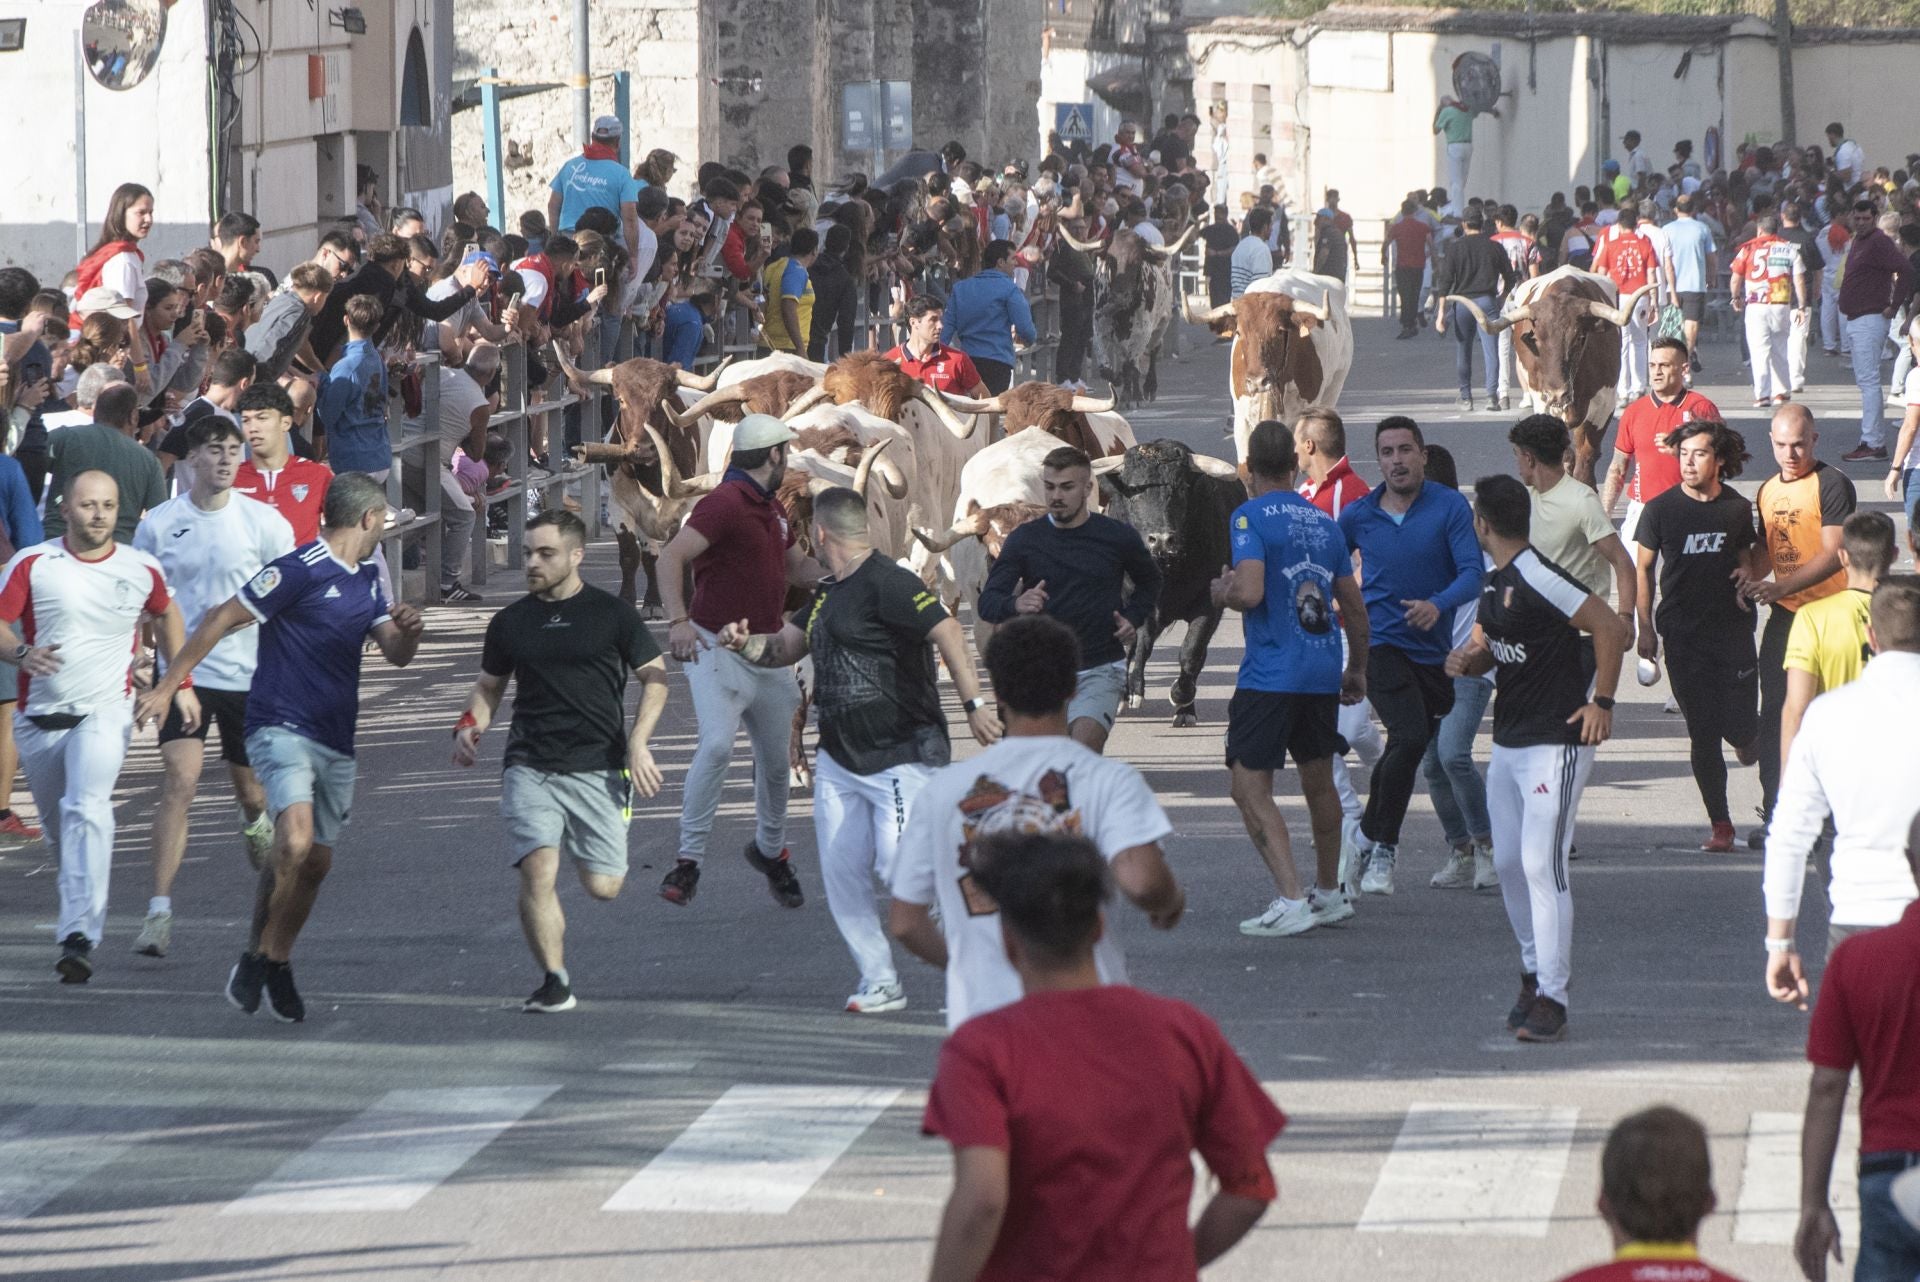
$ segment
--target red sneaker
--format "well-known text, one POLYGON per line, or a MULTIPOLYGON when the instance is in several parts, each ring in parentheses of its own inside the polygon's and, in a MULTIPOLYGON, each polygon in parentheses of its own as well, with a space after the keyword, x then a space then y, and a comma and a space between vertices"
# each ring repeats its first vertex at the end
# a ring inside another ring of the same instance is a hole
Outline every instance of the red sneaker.
POLYGON ((28 824, 15 812, 0 820, 0 839, 11 839, 23 841, 33 841, 41 839, 43 835, 42 829, 28 824))
POLYGON ((1735 829, 1731 822, 1713 823, 1711 837, 1700 848, 1703 852, 1726 853, 1733 851, 1735 846, 1735 829))

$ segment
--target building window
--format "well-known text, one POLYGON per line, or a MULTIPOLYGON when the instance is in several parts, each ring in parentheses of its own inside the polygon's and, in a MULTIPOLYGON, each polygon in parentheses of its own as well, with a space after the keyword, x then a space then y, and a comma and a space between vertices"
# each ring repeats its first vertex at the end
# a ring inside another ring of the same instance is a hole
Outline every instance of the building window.
POLYGON ((416 25, 410 32, 405 57, 399 109, 399 122, 402 126, 431 127, 432 121, 429 69, 420 30, 416 25))

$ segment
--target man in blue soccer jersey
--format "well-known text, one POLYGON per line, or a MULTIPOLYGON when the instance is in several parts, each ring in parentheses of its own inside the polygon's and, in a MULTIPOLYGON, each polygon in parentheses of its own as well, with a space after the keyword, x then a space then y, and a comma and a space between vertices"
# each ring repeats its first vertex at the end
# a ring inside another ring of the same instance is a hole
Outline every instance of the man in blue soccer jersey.
POLYGON ((371 558, 385 527, 387 504, 383 486, 362 472, 336 475, 327 494, 320 538, 266 565, 229 600, 209 611, 136 710, 140 722, 164 714, 183 679, 228 634, 257 622, 262 626, 257 667, 247 706, 244 741, 275 824, 273 860, 262 873, 251 942, 230 974, 225 995, 246 1014, 256 1011, 265 992, 272 1013, 283 1022, 302 1022, 305 1008, 293 984, 289 955, 330 867, 333 848, 350 812, 355 776, 354 742, 363 643, 370 635, 390 664, 405 667, 416 653, 423 626, 420 613, 405 604, 388 605, 371 558))
POLYGON ((1244 654, 1230 707, 1226 752, 1233 800, 1275 883, 1276 896, 1261 914, 1240 924, 1241 932, 1255 936, 1288 936, 1353 917, 1353 905, 1338 881, 1341 811, 1332 773, 1333 758, 1345 749, 1337 727, 1339 705, 1364 699, 1369 630, 1366 611, 1342 528, 1293 490, 1298 463, 1291 430, 1277 421, 1258 424, 1249 437, 1247 463, 1253 496, 1230 517, 1233 565, 1213 585, 1214 601, 1244 613, 1244 654), (1293 862, 1290 838, 1273 798, 1273 774, 1292 754, 1310 816, 1316 855, 1316 886, 1304 894, 1293 862), (1343 665, 1339 629, 1346 630, 1348 657, 1343 665))

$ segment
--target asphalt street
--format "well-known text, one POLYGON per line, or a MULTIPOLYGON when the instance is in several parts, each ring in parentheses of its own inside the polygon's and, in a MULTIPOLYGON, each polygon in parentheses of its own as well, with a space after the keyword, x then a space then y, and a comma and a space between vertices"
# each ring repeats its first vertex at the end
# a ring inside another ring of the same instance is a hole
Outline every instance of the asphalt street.
MULTIPOLYGON (((940 976, 903 957, 910 1010, 867 1019, 840 1010, 858 980, 824 906, 806 796, 794 795, 790 835, 809 903, 784 911, 738 855, 752 823, 745 754, 736 760, 698 900, 678 909, 653 893, 673 854, 682 772, 694 742, 690 705, 678 674, 657 748, 669 785, 634 815, 628 890, 610 905, 563 886, 578 1011, 551 1018, 518 1013, 538 978, 521 941, 498 803, 498 734, 471 772, 448 763, 448 732, 475 673, 484 622, 518 587, 497 575, 482 606, 431 610, 419 659, 402 673, 367 660, 357 807, 295 961, 310 1018, 300 1027, 237 1014, 220 991, 244 938, 252 886, 229 795, 210 766, 175 899, 174 950, 163 960, 131 955, 148 894, 146 845, 158 763, 150 730, 138 740, 121 781, 110 932, 92 984, 63 988, 52 973, 56 871, 42 843, 0 852, 0 1273, 37 1282, 330 1278, 861 1282, 923 1275, 948 1177, 945 1146, 919 1135, 919 1111, 943 1031, 940 976)), ((1695 1111, 1711 1131, 1720 1210, 1703 1229, 1707 1257, 1750 1279, 1790 1279, 1806 1017, 1764 996, 1759 854, 1702 855, 1706 824, 1664 690, 1628 683, 1582 808, 1573 878, 1578 913, 1570 1037, 1559 1046, 1521 1046, 1503 1032, 1519 965, 1498 894, 1429 889, 1445 849, 1423 790, 1415 797, 1395 896, 1367 898, 1353 922, 1288 940, 1249 940, 1236 930, 1272 893, 1227 796, 1220 746, 1241 636, 1230 616, 1200 686, 1198 728, 1173 730, 1164 696, 1178 648, 1164 641, 1147 706, 1123 716, 1109 749, 1144 770, 1174 822, 1169 856, 1191 899, 1185 921, 1162 935, 1125 907, 1115 914, 1137 983, 1208 1010, 1293 1120, 1271 1151, 1281 1201, 1210 1279, 1549 1279, 1608 1252, 1595 1212, 1600 1142, 1618 1116, 1662 1100, 1695 1111)), ((1366 477, 1373 421, 1409 412, 1474 475, 1510 470, 1506 415, 1454 411, 1451 338, 1395 342, 1390 321, 1360 318, 1357 365, 1341 403, 1366 477)), ((1140 440, 1168 435, 1229 458, 1224 349, 1191 330, 1187 358, 1162 367, 1160 401, 1132 417, 1140 440)), ((1717 345, 1702 384, 1757 447, 1746 489, 1773 469, 1733 346, 1717 345)), ((1845 368, 1815 352, 1809 400, 1829 429, 1820 450, 1831 461, 1854 443, 1856 400, 1845 368)), ((1750 769, 1731 785, 1742 828, 1759 794, 1750 769)), ((592 578, 612 585, 611 544, 592 550, 592 578)), ((1299 835, 1305 813, 1284 777, 1282 807, 1299 835)), ((1878 467, 1848 469, 1879 507, 1878 467)), ((1825 952, 1818 924, 1802 929, 1809 959, 1825 952)))

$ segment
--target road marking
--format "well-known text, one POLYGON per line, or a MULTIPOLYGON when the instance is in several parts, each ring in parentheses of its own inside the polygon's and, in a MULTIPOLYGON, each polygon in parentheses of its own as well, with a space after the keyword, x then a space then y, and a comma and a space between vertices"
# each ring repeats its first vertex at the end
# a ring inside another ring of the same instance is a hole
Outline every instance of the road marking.
MULTIPOLYGON (((1740 1191, 1736 1205, 1733 1238, 1735 1242, 1786 1246, 1792 1244, 1799 1221, 1801 1113, 1784 1112, 1753 1112, 1750 1119, 1740 1191)), ((1849 1109, 1845 1117, 1830 1186, 1830 1203, 1840 1227, 1846 1258, 1853 1259, 1859 1224, 1858 1188, 1849 1158, 1858 1150, 1858 1115, 1849 1109)))
POLYGON ((460 1168, 502 1132, 560 1089, 558 1085, 396 1090, 283 1164, 274 1174, 222 1210, 222 1214, 284 1214, 407 1210, 460 1168))
POLYGON ((1578 1114, 1577 1108, 1534 1106, 1485 1107, 1443 1104, 1412 1104, 1393 1147, 1375 1184, 1357 1228, 1368 1231, 1545 1238, 1565 1169, 1578 1114))
POLYGON ((602 1210, 782 1214, 788 1212, 901 1093, 899 1088, 734 1085, 602 1206, 602 1210))
POLYGON ((683 1060, 643 1061, 615 1063, 603 1065, 600 1071, 660 1075, 681 1075, 691 1073, 697 1068, 698 1060, 683 1060))
POLYGON ((171 1112, 53 1103, 33 1107, 11 1122, 0 1125, 0 1222, 27 1217, 120 1157, 147 1133, 165 1125, 171 1119, 171 1112))

